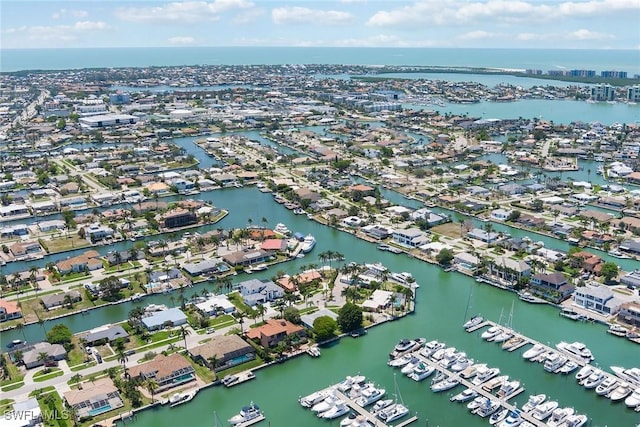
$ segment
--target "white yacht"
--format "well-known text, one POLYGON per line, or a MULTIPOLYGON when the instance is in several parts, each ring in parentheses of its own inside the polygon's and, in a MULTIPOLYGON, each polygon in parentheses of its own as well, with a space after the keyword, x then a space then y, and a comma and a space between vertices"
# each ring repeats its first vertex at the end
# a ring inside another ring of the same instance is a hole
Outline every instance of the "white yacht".
POLYGON ((474 316, 469 320, 463 324, 464 329, 467 330, 472 328, 480 324, 484 321, 483 317, 479 315, 475 315, 477 316, 474 316))
POLYGON ((476 409, 485 402, 486 398, 487 397, 480 395, 482 396, 478 396, 472 400, 472 401, 467 404, 467 408, 473 412, 476 409))
POLYGON ((532 417, 540 421, 543 421, 551 415, 554 410, 558 408, 558 402, 554 401, 547 401, 537 406, 532 412, 532 417))
POLYGON ((474 412, 478 416, 485 418, 491 415, 499 409, 501 405, 499 401, 495 400, 485 399, 485 402, 478 407, 474 412))
POLYGON ((531 395, 528 400, 522 407, 522 411, 525 412, 529 412, 536 408, 539 405, 543 403, 546 399, 546 395, 544 394, 538 394, 536 395, 531 395))
POLYGON ((456 378, 446 378, 431 385, 430 389, 434 392, 440 392, 448 390, 455 387, 459 384, 460 384, 460 380, 456 378))
POLYGON ((568 343, 564 341, 556 344, 556 348, 570 355, 581 359, 588 362, 593 360, 594 358, 590 350, 586 347, 584 343, 578 342, 568 343))
POLYGON ((462 352, 454 352, 452 353, 448 353, 437 363, 440 365, 446 368, 450 368, 460 357, 465 357, 466 359, 466 353, 462 352))
POLYGON ((386 391, 387 390, 379 388, 371 387, 362 391, 361 396, 355 399, 355 403, 362 407, 365 407, 369 405, 374 403, 385 395, 386 391))
POLYGON ((309 408, 327 398, 330 394, 330 390, 321 390, 299 399, 299 403, 303 406, 309 408))
POLYGON ((339 383, 337 387, 339 391, 345 392, 349 391, 354 384, 363 384, 366 379, 366 377, 361 375, 357 375, 355 376, 347 376, 343 381, 339 383))
POLYGON ((304 253, 308 253, 312 251, 316 244, 316 241, 314 236, 310 234, 308 234, 304 239, 302 243, 301 244, 301 252, 304 253))
POLYGON ((431 357, 438 350, 446 348, 446 344, 438 341, 436 340, 432 340, 434 341, 427 342, 424 346, 419 352, 419 354, 427 358, 431 357))
POLYGON ((347 414, 351 410, 347 403, 339 399, 332 408, 327 411, 320 414, 319 415, 320 418, 333 419, 341 416, 347 414))
POLYGON ((601 383, 596 387, 595 391, 597 395, 605 396, 619 386, 619 382, 617 377, 608 377, 601 383))
POLYGON ((472 380, 472 384, 476 385, 480 385, 489 380, 499 375, 500 373, 500 369, 498 368, 491 368, 486 371, 485 372, 478 375, 472 380))
POLYGON ((470 359, 465 356, 462 356, 457 358, 450 368, 452 372, 458 372, 463 371, 474 364, 474 359, 470 359))
POLYGON ((551 417, 547 421, 547 427, 558 427, 570 416, 574 414, 574 409, 569 407, 564 408, 558 408, 552 412, 551 417))
POLYGON ((384 409, 377 414, 378 418, 379 418, 387 424, 391 422, 401 418, 405 416, 409 413, 409 409, 401 403, 395 403, 390 406, 384 409))
POLYGON ((403 368, 402 366, 401 373, 407 375, 408 375, 413 372, 413 371, 416 367, 422 363, 421 359, 420 359, 416 357, 412 357, 412 358, 409 363, 407 363, 403 368))
POLYGON ((562 425, 562 427, 581 427, 585 425, 588 420, 587 416, 583 414, 575 414, 567 417, 562 425))
POLYGON ((518 426, 522 423, 524 419, 521 417, 521 413, 519 410, 515 409, 514 411, 509 412, 508 416, 503 421, 498 424, 497 423, 498 427, 514 427, 518 426))
POLYGON ((511 351, 514 348, 520 345, 524 342, 524 337, 517 335, 516 335, 505 341, 502 345, 502 349, 507 351, 511 351))
POLYGON ((468 367, 461 372, 460 375, 462 378, 467 379, 471 378, 487 370, 488 368, 486 364, 484 363, 478 363, 468 367))
POLYGON ((492 342, 501 343, 503 343, 512 338, 515 334, 512 330, 505 328, 502 332, 498 334, 491 339, 492 342))
POLYGON ((577 381, 579 382, 584 379, 591 375, 595 369, 591 366, 589 365, 585 365, 577 372, 576 377, 575 375, 577 381))
POLYGON ((618 387, 614 389, 607 395, 612 401, 616 402, 625 398, 633 392, 633 388, 630 384, 622 382, 618 387))
POLYGON ((395 346, 393 351, 389 354, 391 358, 395 358, 407 352, 415 350, 422 346, 427 340, 421 341, 423 339, 418 339, 414 340, 410 339, 401 339, 395 346))
POLYGON ((520 382, 516 380, 511 380, 513 381, 507 381, 503 383, 497 393, 497 396, 501 398, 507 397, 509 396, 518 390, 519 390, 520 386, 520 382))
POLYGON ((278 223, 273 230, 273 231, 277 233, 285 236, 289 236, 291 233, 291 232, 286 225, 282 223, 278 223))
POLYGON ((415 381, 419 382, 427 378, 435 372, 435 367, 421 363, 407 376, 415 381))
POLYGON ((544 370, 551 373, 556 373, 568 360, 568 358, 558 353, 553 353, 544 363, 544 370))
POLYGON ((591 375, 580 382, 580 384, 584 387, 588 389, 594 389, 600 384, 607 378, 605 373, 599 370, 595 370, 591 375))
POLYGON ((432 354, 431 359, 436 362, 442 360, 445 356, 450 355, 456 352, 456 348, 454 347, 446 347, 448 348, 443 348, 436 351, 432 354))
POLYGON ((546 349, 544 345, 540 344, 534 344, 531 348, 525 351, 521 356, 525 359, 530 360, 538 356, 543 353, 546 349))
POLYGON ((489 424, 492 425, 498 425, 507 418, 510 412, 507 408, 500 409, 502 410, 497 411, 493 414, 491 416, 489 419, 489 424))
POLYGON ((252 401, 249 406, 243 407, 239 413, 228 420, 231 425, 234 426, 263 417, 264 417, 262 412, 257 405, 256 406, 252 401))
POLYGON ((374 405, 371 410, 371 413, 374 414, 384 409, 394 403, 394 399, 384 399, 382 400, 378 400, 374 405))
POLYGON ((640 387, 640 368, 635 367, 626 369, 622 367, 615 366, 611 366, 611 370, 619 377, 626 381, 630 382, 636 386, 640 387))
POLYGON ((562 374, 568 374, 574 371, 575 370, 579 367, 578 363, 572 360, 568 360, 559 370, 558 372, 562 374))
POLYGON ((478 392, 476 390, 469 388, 468 388, 450 398, 450 401, 455 402, 459 402, 463 403, 475 398, 478 396, 478 392))
POLYGON ((503 328, 499 326, 492 326, 481 334, 481 338, 482 338, 488 341, 492 340, 494 337, 503 332, 503 328))
POLYGON ((408 353, 398 358, 390 360, 387 362, 388 366, 395 367, 403 367, 411 362, 415 357, 408 353))
POLYGON ((336 403, 339 399, 335 393, 331 394, 321 402, 317 403, 311 407, 311 411, 315 413, 322 413, 332 408, 336 403))
POLYGON ((640 405, 640 387, 638 387, 626 398, 624 402, 627 407, 634 408, 640 405))

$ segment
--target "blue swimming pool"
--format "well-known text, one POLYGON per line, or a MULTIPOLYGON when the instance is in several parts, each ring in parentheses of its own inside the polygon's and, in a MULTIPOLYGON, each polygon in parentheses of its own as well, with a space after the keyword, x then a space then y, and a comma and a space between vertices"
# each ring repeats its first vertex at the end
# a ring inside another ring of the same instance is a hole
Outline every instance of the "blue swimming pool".
POLYGON ((253 354, 249 353, 232 359, 228 362, 228 365, 237 365, 254 359, 254 358, 253 354))
POLYGON ((92 409, 88 411, 88 415, 93 416, 95 416, 111 410, 112 408, 110 404, 108 404, 101 407, 92 409))

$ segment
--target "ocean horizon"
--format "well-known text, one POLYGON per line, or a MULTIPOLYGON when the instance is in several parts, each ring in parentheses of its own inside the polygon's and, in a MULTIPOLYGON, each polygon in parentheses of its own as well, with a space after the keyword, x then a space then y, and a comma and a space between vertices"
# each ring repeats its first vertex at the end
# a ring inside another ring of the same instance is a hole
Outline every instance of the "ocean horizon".
POLYGON ((68 48, 46 49, 0 49, 0 71, 11 72, 30 70, 55 70, 101 68, 116 68, 162 66, 233 65, 337 64, 344 65, 370 65, 470 67, 523 70, 527 69, 554 70, 589 69, 597 72, 614 70, 627 72, 630 77, 640 73, 640 50, 552 49, 472 48, 406 48, 344 47, 155 47, 151 48, 68 48))

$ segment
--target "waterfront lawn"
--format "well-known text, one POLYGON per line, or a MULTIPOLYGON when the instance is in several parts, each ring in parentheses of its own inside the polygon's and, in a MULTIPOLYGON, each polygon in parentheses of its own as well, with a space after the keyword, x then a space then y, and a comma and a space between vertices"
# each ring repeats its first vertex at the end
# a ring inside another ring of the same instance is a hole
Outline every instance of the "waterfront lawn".
POLYGON ((453 222, 449 223, 441 224, 431 228, 429 231, 432 233, 435 233, 447 236, 453 238, 460 238, 461 234, 461 225, 458 223, 453 222))
POLYGON ((74 233, 68 236, 58 238, 50 240, 43 241, 44 245, 47 249, 49 254, 51 254, 70 250, 82 248, 90 246, 90 244, 87 240, 82 238, 74 233))
POLYGON ((228 369, 218 372, 217 375, 218 378, 223 378, 227 375, 232 375, 236 374, 240 372, 246 371, 256 367, 260 366, 265 363, 257 354, 255 359, 247 362, 240 365, 237 365, 228 369))
MULTIPOLYGON (((87 427, 97 425, 102 425, 101 421, 108 420, 106 419, 112 418, 118 414, 123 414, 131 411, 133 408, 131 404, 127 398, 123 398, 123 402, 124 406, 117 409, 117 412, 113 410, 91 417, 87 417, 87 419, 77 423, 76 425, 82 427, 87 427)), ((144 397, 144 395, 142 396, 143 405, 146 405, 150 403, 150 399, 144 397)))
POLYGON ((5 374, 4 379, 0 382, 0 386, 5 386, 17 382, 22 381, 24 377, 19 368, 12 362, 8 356, 3 356, 0 357, 5 357, 6 361, 5 370, 5 374))
POLYGON ((213 382, 217 377, 215 373, 210 369, 197 363, 193 360, 187 355, 186 357, 187 359, 194 369, 196 374, 199 378, 207 383, 213 382))
POLYGON ((66 419, 64 415, 68 414, 64 407, 62 400, 57 392, 53 391, 45 394, 40 394, 37 398, 39 404, 42 411, 42 414, 45 427, 67 427, 73 424, 71 420, 66 419))
POLYGON ((64 372, 59 368, 46 368, 34 374, 33 378, 34 382, 40 382, 55 378, 64 374, 64 372))
POLYGON ((248 313, 251 311, 251 307, 244 303, 242 297, 239 292, 232 292, 228 294, 227 295, 227 296, 230 302, 240 311, 244 313, 248 313))

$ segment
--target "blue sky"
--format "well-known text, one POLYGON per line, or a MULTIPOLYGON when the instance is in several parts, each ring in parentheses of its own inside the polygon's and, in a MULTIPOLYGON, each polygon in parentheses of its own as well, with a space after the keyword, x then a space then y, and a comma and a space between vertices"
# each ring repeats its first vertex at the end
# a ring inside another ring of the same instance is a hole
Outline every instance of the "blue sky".
POLYGON ((1 0, 0 47, 6 48, 121 47, 192 46, 317 46, 340 47, 446 47, 639 49, 640 49, 640 0, 583 0, 561 1, 531 0, 391 0, 305 0, 289 1, 267 0, 229 0, 164 2, 143 0, 133 1, 105 0, 63 1, 1 0))

